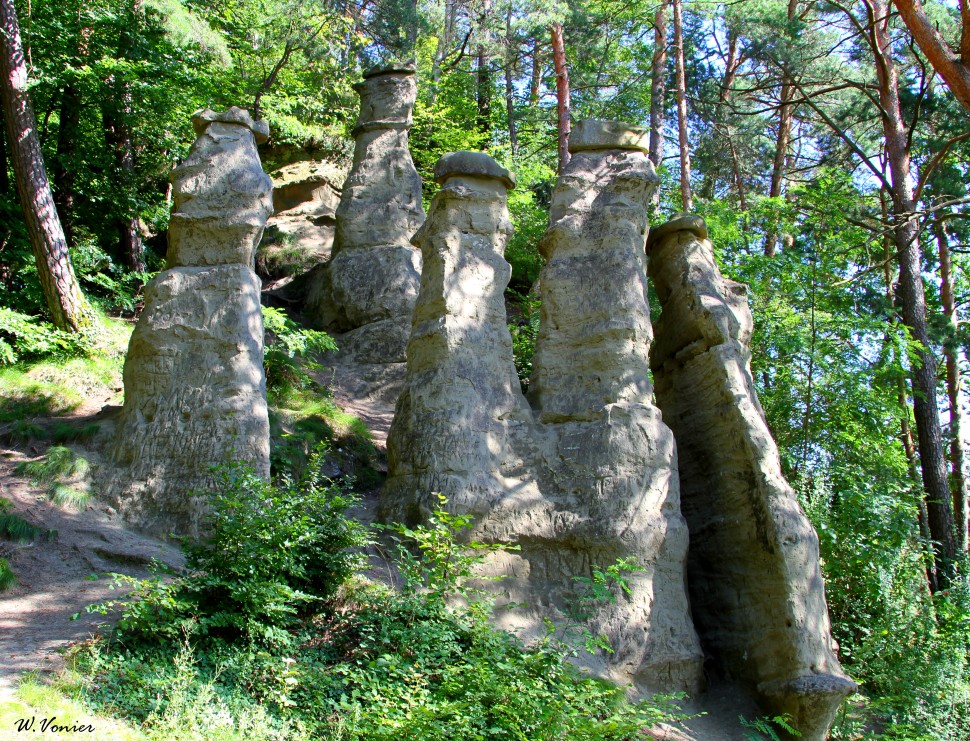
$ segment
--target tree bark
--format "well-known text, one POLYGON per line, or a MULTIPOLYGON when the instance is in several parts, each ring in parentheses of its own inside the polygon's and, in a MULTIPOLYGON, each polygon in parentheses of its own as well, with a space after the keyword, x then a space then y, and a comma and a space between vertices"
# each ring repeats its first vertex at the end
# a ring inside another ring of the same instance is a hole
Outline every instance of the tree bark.
POLYGON ((479 43, 477 57, 476 91, 477 107, 477 128, 482 135, 489 137, 491 130, 491 75, 490 64, 485 45, 479 43))
MULTIPOLYGON (((117 110, 112 110, 112 103, 108 103, 102 110, 105 130, 106 143, 113 154, 120 182, 126 193, 135 188, 134 148, 131 130, 127 120, 131 111, 131 86, 123 81, 116 85, 118 104, 117 110)), ((116 218, 116 227, 119 237, 118 247, 122 262, 128 269, 137 272, 144 272, 146 268, 143 257, 143 246, 138 226, 137 216, 125 208, 116 218)))
POLYGON ((36 130, 36 121, 27 89, 27 71, 16 12, 13 0, 0 0, 0 87, 14 176, 44 296, 54 324, 65 331, 79 331, 90 322, 86 304, 75 277, 63 231, 58 218, 36 130))
POLYGON ((674 41, 676 64, 676 90, 678 117, 680 157, 680 176, 682 207, 683 211, 689 213, 693 211, 693 200, 690 182, 690 173, 691 169, 687 120, 686 87, 683 30, 682 17, 682 0, 672 0, 674 25, 674 41))
POLYGON ((553 24, 551 28, 551 39, 556 80, 558 145, 559 173, 563 172, 570 159, 568 148, 570 129, 570 94, 568 72, 565 55, 563 33, 563 28, 561 24, 553 24))
POLYGON ((920 0, 893 0, 902 18, 920 49, 932 66, 940 75, 963 107, 970 113, 970 3, 966 0, 960 0, 960 10, 962 27, 959 53, 955 53, 941 36, 923 8, 920 0))
POLYGON ((506 62, 504 72, 507 122, 510 144, 510 149, 513 156, 517 153, 517 130, 515 118, 514 79, 516 69, 518 53, 513 36, 511 21, 512 15, 512 7, 510 3, 506 18, 506 62))
MULTIPOLYGON (((960 401, 960 389, 961 383, 958 360, 958 348, 948 341, 944 345, 949 405, 951 486, 957 550, 963 553, 967 553, 968 539, 968 519, 966 479, 964 468, 964 454, 962 432, 962 411, 960 401)), ((959 323, 954 297, 954 283, 948 239, 944 222, 939 221, 933 226, 938 247, 941 285, 941 304, 952 335, 956 335, 959 323)))
MULTIPOLYGON (((781 196, 783 184, 785 179, 785 167, 787 160, 790 143, 793 112, 794 107, 792 103, 795 90, 790 72, 785 70, 782 75, 782 84, 780 94, 779 121, 769 194, 770 198, 777 198, 781 196)), ((778 238, 777 229, 773 226, 767 231, 764 248, 764 254, 769 257, 773 256, 776 251, 778 238)), ((787 11, 788 22, 792 23, 796 18, 798 7, 798 0, 789 0, 787 11)))
POLYGON ((5 116, 3 115, 2 106, 0 106, 0 136, 0 194, 6 194, 10 192, 10 183, 7 168, 6 133, 5 116))
POLYGON ((529 99, 530 105, 534 106, 538 104, 541 85, 542 71, 541 44, 537 37, 533 42, 532 59, 532 64, 529 99))
MULTIPOLYGON (((657 169, 662 164, 663 156, 666 97, 667 35, 667 0, 661 0, 654 18, 654 47, 651 68, 650 129, 649 158, 657 169)), ((659 201, 660 189, 655 190, 655 199, 659 201)))
POLYGON ((872 37, 871 42, 875 57, 886 152, 891 177, 895 243, 900 267, 899 296, 904 322, 922 348, 912 360, 913 405, 930 534, 933 540, 939 588, 946 588, 954 572, 956 553, 951 504, 938 410, 936 382, 936 360, 932 352, 927 327, 925 297, 921 272, 922 257, 911 182, 907 131, 902 119, 899 97, 897 71, 892 57, 887 0, 866 0, 872 37))

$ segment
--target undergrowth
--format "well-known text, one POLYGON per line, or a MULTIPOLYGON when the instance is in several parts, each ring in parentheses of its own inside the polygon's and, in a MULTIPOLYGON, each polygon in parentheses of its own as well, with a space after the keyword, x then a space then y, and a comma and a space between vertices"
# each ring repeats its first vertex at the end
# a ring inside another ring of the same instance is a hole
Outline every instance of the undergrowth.
POLYGON ((394 561, 403 581, 400 592, 352 575, 368 533, 345 516, 353 500, 345 488, 318 476, 270 486, 234 464, 220 470, 220 486, 213 494, 212 537, 206 544, 189 549, 189 568, 170 581, 158 579, 140 583, 128 599, 110 606, 124 610, 116 632, 110 638, 93 640, 76 650, 72 662, 80 674, 73 691, 97 712, 123 718, 157 738, 321 739, 335 741, 495 739, 631 741, 672 712, 669 699, 629 703, 624 689, 582 675, 563 658, 572 649, 551 636, 528 648, 489 623, 492 604, 468 584, 488 548, 460 546, 456 535, 470 523, 439 509, 425 527, 392 529, 399 542, 394 561))

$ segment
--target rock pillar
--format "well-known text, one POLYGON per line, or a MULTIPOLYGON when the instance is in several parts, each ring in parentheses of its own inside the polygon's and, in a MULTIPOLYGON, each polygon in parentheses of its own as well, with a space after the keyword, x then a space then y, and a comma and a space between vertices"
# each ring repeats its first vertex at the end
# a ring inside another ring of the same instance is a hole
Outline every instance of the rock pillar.
POLYGON ((590 628, 609 636, 616 652, 611 660, 615 675, 635 678, 642 686, 656 690, 697 689, 701 681, 701 650, 690 620, 685 581, 687 526, 680 513, 676 450, 673 436, 654 405, 648 371, 648 351, 651 335, 644 248, 648 229, 647 212, 658 179, 647 156, 647 133, 617 121, 578 121, 570 138, 572 157, 553 191, 549 228, 539 247, 547 261, 540 276, 542 310, 529 396, 545 437, 540 487, 556 504, 556 539, 545 567, 551 580, 566 581, 594 566, 605 568, 619 558, 635 558, 643 570, 628 576, 631 592, 597 613, 590 628))
POLYGON ((443 156, 436 165, 435 178, 442 186, 432 202, 427 221, 412 239, 422 252, 423 272, 407 354, 407 374, 388 439, 389 477, 381 500, 384 519, 415 522, 439 506, 435 493, 446 495, 451 509, 476 515, 478 535, 496 539, 495 527, 487 518, 507 492, 524 487, 538 495, 521 450, 531 434, 532 415, 521 393, 514 365, 503 296, 512 272, 503 255, 511 230, 505 192, 514 185, 514 177, 484 153, 458 152, 443 156))
POLYGON ((335 216, 336 228, 331 260, 311 275, 306 310, 315 324, 334 333, 346 333, 338 342, 344 354, 353 355, 357 363, 403 363, 411 318, 420 283, 421 254, 409 241, 425 219, 421 203, 422 185, 408 150, 408 134, 416 92, 414 67, 396 66, 371 69, 355 87, 360 97, 360 115, 353 133, 355 140, 354 162, 344 185, 335 216))
POLYGON ((124 368, 125 403, 116 423, 111 456, 115 469, 108 487, 122 514, 138 528, 151 533, 197 535, 206 503, 194 493, 206 488, 211 479, 210 467, 224 462, 227 456, 250 463, 261 476, 269 475, 269 431, 263 363, 263 325, 260 307, 260 282, 252 269, 255 251, 267 218, 272 212, 272 182, 261 168, 255 144, 268 136, 266 122, 252 120, 247 112, 234 107, 220 114, 205 109, 192 116, 198 138, 185 161, 172 172, 174 203, 169 232, 168 267, 145 287, 145 306, 131 338, 124 368))
POLYGON ((721 277, 702 218, 681 215, 650 234, 650 273, 662 306, 651 357, 658 403, 677 440, 683 511, 690 528, 689 579, 693 616, 706 651, 713 655, 723 673, 746 684, 769 714, 788 714, 804 740, 822 741, 842 699, 855 688, 840 668, 831 634, 820 569, 817 537, 782 474, 777 448, 767 427, 751 376, 749 342, 753 326, 745 286, 721 277))

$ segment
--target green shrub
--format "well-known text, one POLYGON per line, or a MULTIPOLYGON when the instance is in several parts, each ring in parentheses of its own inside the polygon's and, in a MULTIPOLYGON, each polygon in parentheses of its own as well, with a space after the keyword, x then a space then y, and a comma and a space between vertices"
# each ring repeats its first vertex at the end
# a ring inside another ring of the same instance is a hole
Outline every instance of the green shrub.
POLYGON ((34 316, 27 315, 6 307, 0 306, 0 365, 12 364, 21 360, 49 357, 69 357, 83 354, 87 349, 83 337, 62 331, 34 316))
POLYGON ((346 578, 362 564, 358 549, 366 542, 366 530, 344 514, 357 500, 347 487, 327 480, 318 472, 324 450, 317 450, 300 480, 283 479, 275 485, 265 481, 246 465, 230 462, 215 470, 215 484, 207 496, 212 509, 205 522, 209 536, 201 543, 187 545, 187 572, 170 583, 157 579, 137 584, 119 624, 122 634, 135 641, 165 636, 172 640, 187 632, 228 641, 242 640, 267 645, 290 645, 289 629, 314 605, 333 595, 346 578))
POLYGON ((304 328, 289 318, 282 309, 263 306, 262 311, 267 340, 264 353, 264 363, 268 388, 272 394, 278 394, 292 387, 300 389, 309 387, 313 382, 307 370, 317 370, 321 367, 313 359, 313 355, 331 351, 336 351, 337 347, 332 338, 325 332, 304 328))
POLYGON ((513 299, 519 304, 520 316, 509 323, 509 329, 512 339, 513 359, 523 393, 527 392, 532 370, 532 365, 539 328, 541 300, 533 295, 523 295, 512 293, 513 299))

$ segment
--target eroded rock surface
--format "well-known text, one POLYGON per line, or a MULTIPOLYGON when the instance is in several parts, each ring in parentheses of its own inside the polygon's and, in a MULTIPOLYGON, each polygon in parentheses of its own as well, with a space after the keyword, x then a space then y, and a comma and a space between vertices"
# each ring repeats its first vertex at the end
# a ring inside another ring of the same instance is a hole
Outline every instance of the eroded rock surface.
POLYGON ((486 521, 506 493, 524 487, 537 494, 534 473, 523 469, 523 454, 515 450, 530 441, 532 415, 521 392, 512 359, 511 337, 505 322, 504 291, 511 276, 511 268, 504 258, 504 247, 512 231, 505 194, 512 181, 510 174, 483 153, 461 152, 443 156, 436 167, 436 180, 443 185, 432 202, 427 221, 412 239, 422 250, 423 276, 407 352, 407 374, 388 439, 389 477, 381 502, 384 519, 413 522, 422 519, 440 505, 434 493, 446 495, 453 509, 478 516, 477 535, 495 535, 493 524, 486 521))
POLYGON ((673 437, 654 405, 648 371, 648 352, 651 336, 644 248, 647 232, 647 209, 658 180, 637 132, 616 122, 582 121, 577 124, 571 146, 573 156, 553 192, 549 228, 539 247, 548 261, 540 276, 543 303, 529 396, 540 424, 551 437, 542 464, 542 493, 555 498, 562 523, 558 526, 559 570, 555 578, 564 580, 582 572, 583 560, 604 567, 621 557, 634 557, 644 569, 629 576, 632 593, 605 611, 593 624, 612 638, 616 652, 612 663, 650 689, 697 689, 701 681, 701 651, 690 619, 685 583, 687 528, 679 510, 677 455, 673 437))
POLYGON ((335 213, 340 200, 341 184, 346 176, 346 171, 330 163, 317 161, 301 161, 282 167, 272 173, 274 213, 268 220, 257 255, 257 272, 264 280, 281 282, 285 278, 301 274, 330 258, 334 239, 336 221, 335 213))
POLYGON ((269 432, 263 364, 263 325, 260 307, 260 282, 251 267, 265 221, 272 212, 272 182, 262 171, 254 143, 266 134, 263 122, 252 122, 247 112, 233 108, 221 114, 203 110, 192 118, 199 136, 185 162, 173 171, 174 201, 167 268, 145 287, 145 308, 132 335, 124 369, 125 404, 117 420, 111 458, 116 468, 107 487, 125 517, 144 532, 198 535, 204 504, 192 493, 205 488, 211 477, 210 467, 224 462, 227 456, 250 463, 260 475, 269 475, 269 432))
POLYGON ((410 244, 410 238, 425 220, 421 202, 421 181, 409 153, 408 138, 416 92, 414 69, 407 66, 372 69, 355 87, 361 99, 359 122, 354 130, 355 148, 353 165, 344 185, 335 216, 336 228, 331 261, 315 271, 310 283, 306 310, 316 324, 334 333, 354 333, 341 339, 340 346, 362 363, 403 362, 410 320, 420 283, 420 252, 410 244))
POLYGON ((749 342, 753 326, 745 286, 724 278, 715 263, 705 224, 699 217, 681 216, 653 231, 650 238, 650 274, 664 310, 655 324, 656 340, 651 355, 658 404, 677 438, 683 512, 690 527, 689 581, 693 615, 704 646, 724 674, 746 683, 769 714, 788 714, 804 739, 823 740, 840 702, 855 686, 841 671, 831 634, 819 562, 817 537, 781 472, 778 451, 769 431, 751 378, 749 342))
POLYGON ((613 565, 618 558, 635 558, 643 570, 626 575, 630 590, 614 602, 589 605, 580 621, 594 634, 607 637, 615 653, 590 667, 601 674, 651 690, 696 690, 700 683, 701 650, 689 618, 685 581, 687 527, 679 513, 675 447, 652 402, 646 353, 651 331, 645 291, 646 206, 657 179, 643 149, 621 149, 630 139, 623 137, 616 147, 577 151, 554 194, 552 225, 542 247, 550 260, 541 277, 544 305, 534 378, 536 415, 522 396, 515 372, 502 298, 511 270, 502 256, 509 229, 505 198, 509 175, 483 154, 461 153, 445 156, 435 170, 443 187, 433 202, 427 223, 415 237, 424 252, 424 274, 408 351, 408 376, 389 435, 389 479, 382 500, 384 518, 416 520, 436 505, 435 491, 447 495, 451 509, 476 515, 473 537, 520 548, 496 557, 487 565, 488 573, 507 577, 496 587, 504 599, 527 605, 501 614, 496 621, 527 639, 543 635, 546 618, 560 625, 576 620, 575 578, 613 565))

